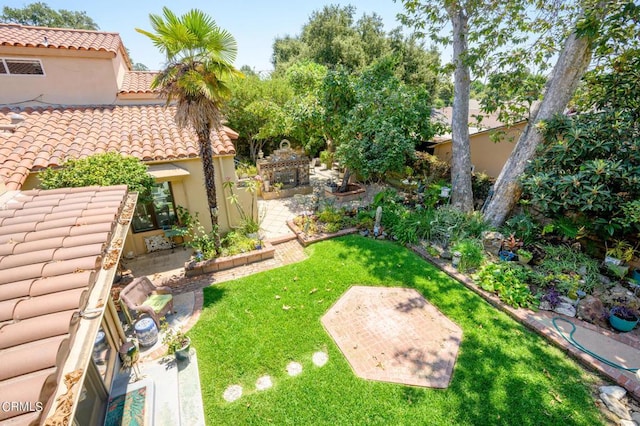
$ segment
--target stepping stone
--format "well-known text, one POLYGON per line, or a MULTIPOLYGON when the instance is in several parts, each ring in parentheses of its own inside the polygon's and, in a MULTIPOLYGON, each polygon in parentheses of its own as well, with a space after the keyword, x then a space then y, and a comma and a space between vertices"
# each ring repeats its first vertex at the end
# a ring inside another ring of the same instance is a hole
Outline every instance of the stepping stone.
POLYGON ((266 375, 259 378, 258 379, 256 383, 256 390, 258 391, 262 391, 271 388, 273 385, 271 377, 267 375, 266 375))
POLYGON ((328 354, 324 352, 320 351, 313 354, 312 359, 313 362, 315 366, 321 367, 325 365, 328 361, 328 354))
POLYGON ((302 371, 302 369, 303 369, 301 364, 297 362, 291 362, 287 365, 286 369, 290 377, 291 376, 295 376, 299 375, 302 371))
POLYGON ((241 386, 239 385, 230 385, 225 391, 223 395, 223 398, 228 402, 233 402, 239 399, 242 395, 243 390, 241 386))

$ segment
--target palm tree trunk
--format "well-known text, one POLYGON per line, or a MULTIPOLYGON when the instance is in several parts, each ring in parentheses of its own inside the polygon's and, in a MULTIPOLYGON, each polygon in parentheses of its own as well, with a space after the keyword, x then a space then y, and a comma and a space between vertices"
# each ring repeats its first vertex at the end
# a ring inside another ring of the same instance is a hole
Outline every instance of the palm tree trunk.
POLYGON ((218 229, 218 219, 217 196, 216 188, 215 169, 213 161, 213 151, 210 137, 211 127, 206 125, 206 128, 197 131, 200 151, 200 156, 203 166, 204 180, 212 227, 216 250, 220 249, 220 239, 218 229))

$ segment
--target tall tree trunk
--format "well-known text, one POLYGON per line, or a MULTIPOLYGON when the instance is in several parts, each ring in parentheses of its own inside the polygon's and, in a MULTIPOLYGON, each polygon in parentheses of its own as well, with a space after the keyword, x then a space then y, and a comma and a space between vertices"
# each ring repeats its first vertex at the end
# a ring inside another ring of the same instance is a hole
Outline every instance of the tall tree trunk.
POLYGON ((209 125, 205 129, 197 130, 200 152, 200 157, 202 162, 206 192, 213 232, 216 250, 220 249, 220 239, 218 231, 218 219, 217 196, 216 188, 215 169, 213 161, 213 152, 210 135, 211 129, 209 125))
POLYGON ((562 113, 570 100, 583 74, 586 70, 591 60, 591 40, 586 37, 577 37, 575 33, 571 33, 567 39, 546 88, 544 97, 538 109, 532 115, 529 122, 497 179, 493 189, 493 194, 484 212, 484 217, 492 226, 500 226, 505 220, 519 199, 522 191, 521 186, 518 180, 525 170, 527 163, 534 157, 537 147, 542 141, 542 134, 535 128, 538 122, 549 119, 554 115, 562 113))
POLYGON ((471 159, 470 155, 468 119, 469 115, 470 81, 470 70, 464 58, 468 48, 468 17, 463 9, 450 6, 448 11, 453 27, 453 61, 455 65, 454 78, 454 96, 452 116, 452 152, 451 167, 452 189, 452 205, 468 213, 473 210, 473 198, 471 180, 471 159))

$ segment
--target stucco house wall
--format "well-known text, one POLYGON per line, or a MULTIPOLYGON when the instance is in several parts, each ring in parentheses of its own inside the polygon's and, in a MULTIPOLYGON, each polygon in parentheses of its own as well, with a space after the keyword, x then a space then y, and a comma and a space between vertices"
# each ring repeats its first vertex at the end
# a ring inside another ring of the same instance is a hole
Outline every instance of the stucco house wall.
MULTIPOLYGON (((520 135, 528 122, 522 121, 510 127, 501 127, 487 130, 476 133, 470 135, 470 142, 471 160, 475 172, 482 172, 494 178, 498 176, 504 165, 511 154, 520 135), (497 133, 501 134, 501 138, 499 142, 493 142, 490 137, 497 133)), ((452 158, 452 141, 449 139, 438 143, 434 148, 434 155, 444 161, 450 162, 452 158)))

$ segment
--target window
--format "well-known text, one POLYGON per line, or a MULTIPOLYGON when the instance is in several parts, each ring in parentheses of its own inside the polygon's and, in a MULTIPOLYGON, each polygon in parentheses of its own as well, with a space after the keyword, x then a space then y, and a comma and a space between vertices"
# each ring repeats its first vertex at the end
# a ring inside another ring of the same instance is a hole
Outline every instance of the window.
POLYGON ((20 59, 0 58, 0 74, 23 75, 44 75, 42 64, 39 59, 20 59))
POLYGON ((169 182, 163 182, 155 185, 152 193, 153 201, 145 204, 139 203, 137 204, 132 222, 133 232, 141 232, 159 229, 168 229, 177 222, 176 208, 174 203, 171 185, 169 182))

